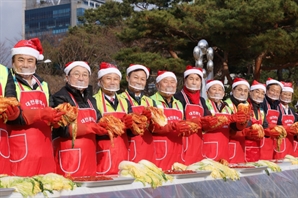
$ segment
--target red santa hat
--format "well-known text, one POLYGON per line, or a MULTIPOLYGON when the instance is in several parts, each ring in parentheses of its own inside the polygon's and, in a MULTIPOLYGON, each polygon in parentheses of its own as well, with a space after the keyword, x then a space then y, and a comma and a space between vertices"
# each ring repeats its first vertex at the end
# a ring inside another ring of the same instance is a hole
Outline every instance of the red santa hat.
POLYGON ((148 70, 150 69, 142 65, 138 64, 132 64, 127 68, 126 73, 126 75, 130 75, 128 74, 131 73, 133 71, 141 69, 142 70, 146 73, 147 79, 148 79, 150 74, 149 73, 150 70, 148 70))
POLYGON ((198 74, 201 78, 202 80, 203 78, 203 73, 202 68, 194 67, 190 65, 188 65, 187 64, 186 69, 184 73, 184 77, 185 79, 188 75, 193 74, 198 74))
POLYGON ((42 46, 40 40, 37 38, 33 38, 29 40, 21 40, 13 47, 11 51, 12 55, 13 56, 17 54, 20 54, 29 55, 34 57, 38 60, 42 60, 44 59, 42 46))
POLYGON ((266 88, 265 84, 259 83, 258 81, 254 80, 252 83, 251 87, 250 88, 251 91, 258 89, 262 89, 266 94, 266 88))
POLYGON ((291 82, 281 82, 283 85, 282 92, 289 92, 293 93, 294 92, 293 87, 291 82))
POLYGON ((156 83, 158 83, 163 79, 167 77, 173 77, 177 83, 177 79, 176 76, 173 72, 167 71, 158 71, 156 81, 156 83))
POLYGON ((246 85, 249 89, 250 87, 250 86, 248 82, 244 79, 242 78, 236 77, 233 81, 232 85, 232 89, 234 89, 236 86, 241 85, 246 85))
POLYGON ((206 90, 207 90, 212 86, 217 84, 221 86, 222 86, 223 89, 225 89, 223 83, 221 81, 217 80, 208 80, 206 83, 206 90))
POLYGON ((274 79, 270 78, 268 78, 266 82, 266 86, 273 84, 277 84, 281 86, 281 88, 283 88, 283 84, 280 82, 274 79))
POLYGON ((90 66, 89 66, 87 62, 83 61, 72 61, 74 62, 70 62, 65 65, 65 70, 64 68, 65 75, 68 75, 69 73, 74 67, 79 66, 86 68, 89 72, 91 74, 90 66))
POLYGON ((118 68, 114 65, 109 63, 103 62, 100 64, 100 68, 98 72, 98 79, 99 79, 103 76, 110 73, 117 73, 115 74, 119 75, 120 79, 122 78, 122 75, 118 68))

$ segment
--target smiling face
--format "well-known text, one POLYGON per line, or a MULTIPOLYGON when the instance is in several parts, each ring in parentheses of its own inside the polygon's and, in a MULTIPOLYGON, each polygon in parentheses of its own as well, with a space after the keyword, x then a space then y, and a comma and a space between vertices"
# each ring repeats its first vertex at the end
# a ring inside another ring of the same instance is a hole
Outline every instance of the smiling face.
POLYGON ((276 84, 272 84, 272 85, 267 86, 267 90, 266 95, 273 100, 279 100, 279 99, 281 92, 282 89, 280 88, 282 87, 276 84))
POLYGON ((188 75, 185 79, 184 84, 185 85, 188 90, 189 88, 189 90, 194 92, 200 90, 201 86, 201 81, 202 83, 200 76, 197 74, 192 74, 188 75))
POLYGON ((102 92, 106 94, 106 95, 113 96, 117 90, 118 91, 120 88, 120 80, 121 80, 119 75, 115 73, 109 73, 103 76, 98 80, 98 84, 100 85, 102 92))
POLYGON ((224 96, 224 89, 221 85, 217 84, 212 85, 208 90, 207 93, 208 98, 213 101, 216 102, 221 101, 224 96))
POLYGON ((128 89, 135 93, 139 93, 143 90, 145 89, 147 79, 146 72, 145 74, 144 70, 138 70, 130 72, 128 76, 126 76, 126 79, 128 83, 128 89))
POLYGON ((25 78, 32 77, 32 76, 35 72, 36 68, 36 61, 37 61, 35 57, 33 56, 20 54, 16 54, 13 58, 13 69, 15 72, 15 73, 19 74, 23 77, 25 78))
POLYGON ((83 90, 87 88, 89 84, 90 79, 90 75, 89 71, 85 68, 81 66, 75 66, 69 73, 67 77, 66 75, 66 80, 68 83, 70 85, 75 88, 79 90, 83 90))
POLYGON ((171 77, 166 77, 164 78, 160 81, 160 82, 156 84, 156 86, 160 94, 165 97, 171 97, 175 94, 177 87, 177 82, 175 78, 171 77))
POLYGON ((262 103, 265 97, 265 91, 262 89, 256 89, 251 91, 250 92, 250 97, 254 102, 258 104, 262 103))
POLYGON ((293 93, 289 91, 283 91, 280 96, 280 101, 285 104, 288 104, 292 102, 292 97, 293 93))
POLYGON ((249 89, 249 87, 245 85, 241 84, 239 85, 237 85, 232 91, 232 95, 233 93, 234 98, 240 101, 246 101, 248 97, 249 89))

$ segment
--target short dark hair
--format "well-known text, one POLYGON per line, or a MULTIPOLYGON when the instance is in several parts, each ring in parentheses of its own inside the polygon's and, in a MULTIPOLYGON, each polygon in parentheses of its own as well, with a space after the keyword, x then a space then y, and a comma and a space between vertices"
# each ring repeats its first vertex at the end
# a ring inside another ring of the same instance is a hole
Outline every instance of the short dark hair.
POLYGON ((266 86, 266 90, 270 90, 268 89, 273 85, 277 85, 281 87, 282 88, 280 85, 281 84, 275 83, 271 83, 273 84, 270 84, 266 86))

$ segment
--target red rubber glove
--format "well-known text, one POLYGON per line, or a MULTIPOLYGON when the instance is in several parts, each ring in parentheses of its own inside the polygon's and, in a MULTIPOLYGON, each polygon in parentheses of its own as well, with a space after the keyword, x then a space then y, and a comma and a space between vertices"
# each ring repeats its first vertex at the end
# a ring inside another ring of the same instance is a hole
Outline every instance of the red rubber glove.
POLYGON ((157 124, 153 124, 153 126, 150 126, 149 130, 153 132, 151 133, 164 134, 169 133, 175 130, 174 129, 173 127, 175 126, 171 123, 169 123, 164 126, 160 126, 157 124))
POLYGON ((216 125, 217 123, 218 122, 216 117, 214 116, 204 116, 206 117, 202 117, 201 120, 202 129, 205 131, 209 131, 211 128, 211 127, 216 125))
POLYGON ((5 112, 7 116, 7 120, 12 121, 16 119, 17 119, 20 114, 20 108, 17 106, 13 106, 9 105, 6 110, 5 112))
POLYGON ((146 116, 149 123, 151 121, 152 115, 150 110, 146 109, 144 109, 142 113, 142 115, 146 116))
MULTIPOLYGON (((76 137, 85 136, 83 135, 91 134, 104 135, 108 134, 107 130, 99 125, 98 123, 84 123, 78 122, 76 127, 77 127, 76 137)), ((69 127, 69 132, 72 138, 73 134, 75 125, 74 124, 70 124, 69 127)))
POLYGON ((292 136, 297 135, 297 132, 295 127, 289 126, 285 126, 287 127, 284 127, 287 132, 287 136, 288 135, 292 136))
POLYGON ((196 118, 189 119, 187 120, 195 123, 199 125, 200 127, 201 125, 201 118, 200 117, 196 117, 196 118))
POLYGON ((178 136, 188 136, 192 134, 191 129, 189 125, 183 121, 179 121, 181 122, 175 122, 173 123, 173 127, 176 131, 177 134, 178 132, 178 136))
POLYGON ((132 128, 133 123, 132 116, 133 115, 126 114, 122 119, 123 123, 124 123, 126 128, 132 128))
POLYGON ((229 118, 227 116, 221 115, 223 116, 207 116, 201 117, 201 125, 204 132, 217 129, 223 127, 224 125, 229 124, 229 118), (223 122, 221 118, 226 118, 225 122, 224 120, 223 122))
POLYGON ((280 135, 281 134, 277 131, 276 130, 274 126, 273 128, 269 128, 265 129, 265 135, 268 136, 272 137, 273 138, 278 138, 280 135))
POLYGON ((186 121, 191 122, 198 125, 198 130, 196 131, 191 131, 190 135, 194 133, 196 133, 200 132, 201 133, 202 132, 201 117, 195 117, 197 118, 193 118, 186 121))
POLYGON ((62 112, 50 107, 46 107, 42 109, 26 109, 22 111, 22 115, 27 125, 30 125, 37 121, 44 120, 42 121, 46 121, 49 123, 53 125, 56 125, 61 119, 63 114, 64 116, 65 112, 62 112))
POLYGON ((250 118, 249 115, 246 114, 242 112, 236 112, 238 113, 231 114, 230 118, 230 122, 232 123, 234 122, 239 123, 243 123, 247 122, 250 118))
POLYGON ((259 133, 258 130, 255 130, 250 127, 243 129, 242 131, 245 136, 249 138, 255 139, 259 139, 262 137, 259 137, 259 133))

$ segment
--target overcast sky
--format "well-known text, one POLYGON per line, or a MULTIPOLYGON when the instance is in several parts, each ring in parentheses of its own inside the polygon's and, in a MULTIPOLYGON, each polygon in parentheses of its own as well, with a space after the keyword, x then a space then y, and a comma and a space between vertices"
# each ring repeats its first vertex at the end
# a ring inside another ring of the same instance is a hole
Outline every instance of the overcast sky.
POLYGON ((25 0, 0 0, 0 43, 6 43, 6 45, 10 50, 17 41, 22 39, 23 20, 24 11, 23 10, 23 1, 25 0))

